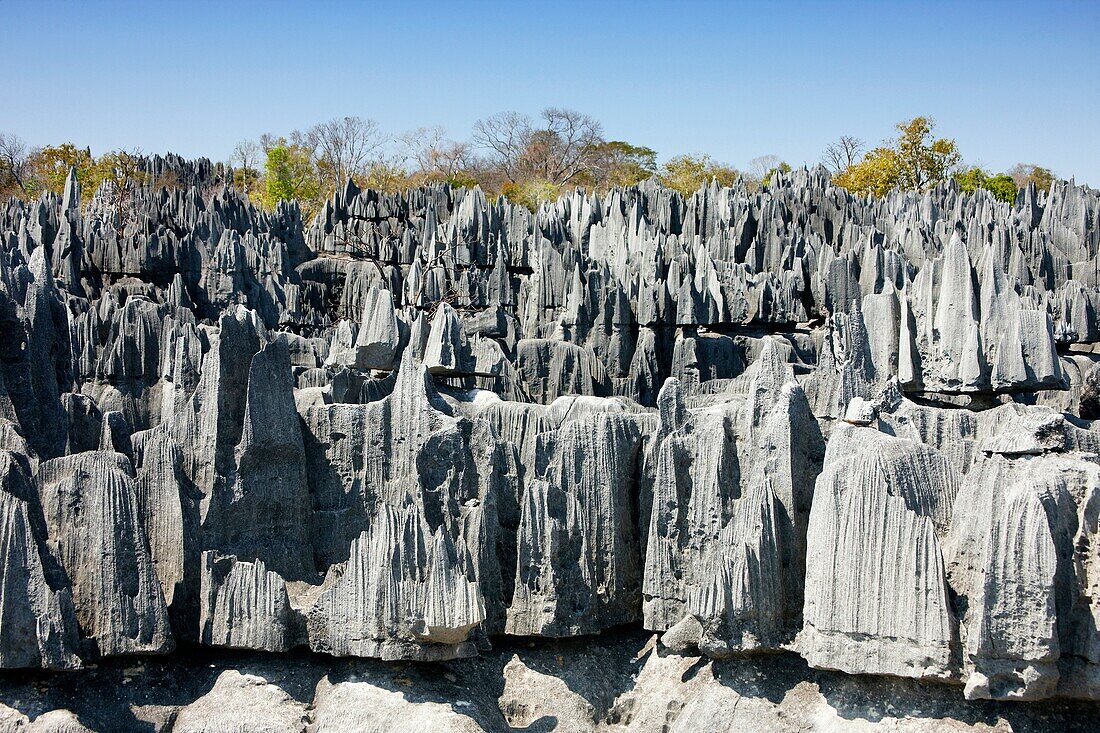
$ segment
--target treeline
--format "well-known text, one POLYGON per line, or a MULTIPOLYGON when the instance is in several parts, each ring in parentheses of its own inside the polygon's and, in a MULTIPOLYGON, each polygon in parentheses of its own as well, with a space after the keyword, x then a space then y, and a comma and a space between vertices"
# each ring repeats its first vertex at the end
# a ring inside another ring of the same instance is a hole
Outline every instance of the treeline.
POLYGON ((894 190, 925 191, 953 177, 965 192, 971 193, 980 188, 988 190, 997 199, 1007 202, 1015 200, 1018 190, 1033 182, 1038 190, 1048 190, 1056 176, 1050 169, 1034 164, 1019 163, 1007 172, 994 174, 980 167, 962 165, 962 157, 955 140, 934 135, 935 122, 929 117, 918 117, 895 125, 899 135, 867 151, 863 140, 845 135, 827 148, 822 161, 834 171, 834 182, 856 193, 882 196, 894 190))
MULTIPOLYGON (((598 120, 574 110, 548 107, 535 118, 513 111, 478 120, 468 141, 450 139, 442 128, 422 128, 397 136, 386 133, 375 121, 358 117, 338 118, 283 135, 266 134, 237 144, 231 158, 235 185, 261 205, 271 209, 281 200, 298 199, 308 215, 351 177, 360 187, 394 191, 433 182, 445 182, 458 186, 480 185, 489 195, 503 195, 530 208, 577 187, 601 191, 617 186, 629 186, 654 177, 687 196, 712 180, 728 186, 740 178, 751 191, 767 183, 776 171, 789 171, 792 167, 775 154, 755 157, 743 171, 703 154, 677 154, 659 164, 657 151, 642 145, 607 139, 598 120)), ((966 192, 987 188, 998 200, 1013 201, 1018 189, 1030 183, 1047 190, 1056 174, 1035 164, 1019 164, 1007 172, 993 173, 976 166, 965 166, 955 140, 936 136, 931 118, 917 117, 897 125, 898 136, 868 150, 863 140, 846 135, 826 148, 821 162, 831 169, 835 183, 862 195, 883 195, 894 190, 926 190, 953 177, 966 192)), ((86 200, 105 182, 110 182, 118 200, 134 185, 174 186, 172 179, 150 181, 139 165, 140 150, 117 150, 98 156, 71 143, 32 149, 16 136, 0 132, 0 200, 12 196, 33 200, 49 189, 61 193, 69 168, 75 168, 86 200)))
POLYGON ((434 182, 446 182, 458 186, 480 185, 490 195, 500 194, 534 209, 540 201, 551 200, 578 186, 592 191, 632 185, 653 177, 688 195, 712 179, 729 186, 741 175, 750 186, 758 186, 774 168, 790 169, 775 156, 761 156, 752 162, 753 171, 743 173, 706 155, 675 155, 659 165, 655 149, 605 137, 601 124, 590 116, 569 109, 547 108, 536 118, 513 112, 502 113, 476 122, 470 141, 451 140, 442 128, 421 128, 396 137, 387 136, 374 121, 351 116, 332 120, 284 136, 266 135, 237 144, 232 157, 237 185, 269 208, 282 199, 294 198, 315 206, 350 177, 362 187, 391 191, 434 182))
POLYGON ((145 170, 144 157, 140 150, 115 150, 96 157, 89 148, 68 143, 31 148, 16 135, 0 132, 0 202, 12 196, 28 200, 36 199, 44 192, 62 193, 70 170, 74 168, 86 204, 103 183, 108 183, 113 192, 111 198, 124 201, 126 192, 138 185, 150 184, 174 188, 177 182, 170 171, 154 180, 145 170))
MULTIPOLYGON (((501 113, 476 122, 470 141, 451 140, 442 128, 421 128, 396 136, 386 133, 375 121, 358 117, 338 118, 282 135, 267 134, 237 144, 229 161, 234 170, 234 184, 261 205, 271 209, 281 200, 298 199, 308 216, 351 177, 360 187, 394 191, 434 182, 445 182, 458 186, 480 185, 489 195, 503 195, 530 208, 579 186, 592 191, 632 185, 653 177, 688 196, 711 179, 728 186, 741 177, 750 188, 757 188, 776 170, 790 170, 790 166, 773 154, 754 158, 745 172, 705 154, 678 154, 658 164, 658 153, 651 148, 605 137, 601 124, 590 116, 569 109, 547 108, 534 118, 515 112, 501 113)), ((15 135, 0 134, 0 198, 14 196, 32 200, 48 189, 61 193, 70 166, 76 169, 86 202, 105 179, 116 182, 120 191, 137 184, 175 185, 169 180, 148 181, 130 163, 142 154, 136 150, 113 151, 97 158, 89 150, 69 143, 32 149, 15 135)))

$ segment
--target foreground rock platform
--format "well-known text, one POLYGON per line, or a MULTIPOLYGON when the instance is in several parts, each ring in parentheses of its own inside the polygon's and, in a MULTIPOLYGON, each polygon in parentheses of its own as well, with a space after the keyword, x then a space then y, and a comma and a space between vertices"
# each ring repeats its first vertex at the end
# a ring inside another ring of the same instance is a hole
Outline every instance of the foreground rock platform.
POLYGON ((636 628, 619 628, 594 637, 560 640, 508 640, 478 657, 429 665, 334 658, 308 653, 282 655, 221 651, 187 645, 169 657, 109 661, 91 669, 60 676, 39 673, 0 673, 0 731, 159 731, 276 731, 280 733, 335 731, 352 733, 442 731, 570 731, 708 733, 731 731, 897 731, 918 733, 1093 731, 1100 707, 1093 702, 1048 701, 1026 704, 963 700, 952 687, 903 679, 813 670, 794 654, 784 653, 725 660, 660 653, 655 636, 636 628))

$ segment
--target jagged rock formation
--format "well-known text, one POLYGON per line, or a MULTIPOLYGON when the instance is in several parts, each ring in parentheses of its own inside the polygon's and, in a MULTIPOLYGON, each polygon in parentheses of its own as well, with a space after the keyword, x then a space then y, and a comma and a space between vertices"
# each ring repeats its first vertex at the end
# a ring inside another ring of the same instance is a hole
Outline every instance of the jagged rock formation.
MULTIPOLYGON (((673 651, 716 658, 794 648, 817 668, 954 682, 970 698, 1100 697, 1099 432, 1088 421, 1098 416, 1100 193, 1063 181, 1044 194, 1028 187, 1012 205, 946 185, 925 193, 862 199, 833 186, 821 169, 780 174, 762 191, 707 186, 687 198, 651 182, 598 195, 575 191, 533 212, 473 190, 434 185, 392 195, 347 185, 307 224, 293 202, 264 213, 226 185, 226 169, 169 156, 144 163, 160 183, 135 190, 123 219, 102 191, 83 212, 75 175, 63 193, 0 208, 0 666, 66 668, 116 655, 167 653, 176 641, 279 652, 303 646, 332 655, 435 662, 478 655, 502 635, 567 638, 640 622, 673 651)), ((361 694, 340 682, 317 696, 336 700, 361 694)))
POLYGON ((797 648, 814 667, 918 677, 950 677, 956 662, 952 650, 955 634, 940 542, 949 523, 958 488, 958 477, 945 458, 935 450, 909 439, 892 437, 868 427, 838 426, 830 437, 824 468, 815 489, 808 540, 804 627, 797 648))
POLYGON ((56 560, 48 548, 42 526, 35 526, 34 520, 40 513, 36 494, 24 459, 18 454, 3 449, 0 454, 0 539, 3 561, 0 584, 3 589, 3 604, 0 628, 0 663, 6 668, 42 667, 63 668, 78 667, 76 621, 69 587, 55 587, 62 582, 56 560))
POLYGON ((98 654, 106 655, 166 652, 173 647, 164 596, 153 567, 127 458, 117 453, 93 451, 49 460, 41 464, 38 473, 41 501, 50 545, 55 548, 62 568, 71 583, 73 601, 81 633, 93 644, 98 654))

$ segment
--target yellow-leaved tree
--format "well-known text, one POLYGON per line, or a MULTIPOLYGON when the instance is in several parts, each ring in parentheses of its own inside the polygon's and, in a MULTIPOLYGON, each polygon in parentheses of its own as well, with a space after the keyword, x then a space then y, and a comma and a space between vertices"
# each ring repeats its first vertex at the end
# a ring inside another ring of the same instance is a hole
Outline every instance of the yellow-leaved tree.
POLYGON ((709 183, 713 178, 722 186, 732 186, 740 175, 737 169, 715 162, 707 155, 696 156, 688 155, 680 155, 670 159, 662 166, 658 176, 662 184, 678 191, 685 196, 690 196, 701 187, 709 183))
POLYGON ((883 195, 893 190, 926 191, 950 177, 960 160, 960 154, 954 139, 933 137, 934 121, 927 117, 918 117, 898 124, 899 137, 871 150, 858 162, 852 164, 834 176, 834 183, 862 195, 883 195))

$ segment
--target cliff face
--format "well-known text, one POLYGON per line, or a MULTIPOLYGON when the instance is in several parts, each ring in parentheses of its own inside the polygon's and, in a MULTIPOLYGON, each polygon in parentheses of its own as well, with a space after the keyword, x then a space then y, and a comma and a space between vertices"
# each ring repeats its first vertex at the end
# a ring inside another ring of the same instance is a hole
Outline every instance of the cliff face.
POLYGON ((576 192, 532 213, 474 190, 427 187, 392 196, 346 185, 307 226, 293 203, 261 213, 234 191, 209 187, 208 166, 169 159, 191 188, 136 191, 134 216, 122 224, 95 202, 82 213, 74 177, 65 196, 0 207, 0 652, 0 667, 70 668, 114 655, 169 653, 177 642, 281 652, 300 646, 337 656, 436 661, 479 655, 503 635, 565 638, 640 623, 673 652, 717 658, 793 649, 814 668, 953 682, 968 699, 1100 698, 1100 432, 1095 431, 1100 251, 1100 193, 1064 182, 1041 195, 1029 187, 1010 205, 950 188, 864 200, 832 186, 822 169, 782 175, 763 191, 710 187, 686 198, 650 183, 596 197, 576 192))

